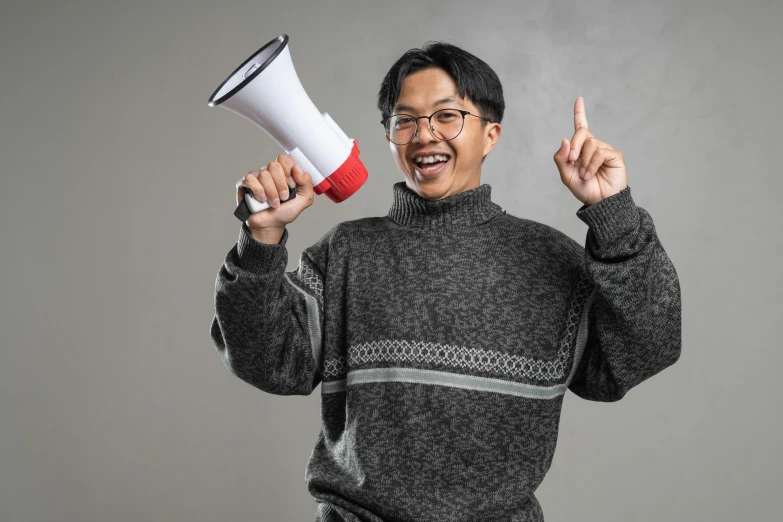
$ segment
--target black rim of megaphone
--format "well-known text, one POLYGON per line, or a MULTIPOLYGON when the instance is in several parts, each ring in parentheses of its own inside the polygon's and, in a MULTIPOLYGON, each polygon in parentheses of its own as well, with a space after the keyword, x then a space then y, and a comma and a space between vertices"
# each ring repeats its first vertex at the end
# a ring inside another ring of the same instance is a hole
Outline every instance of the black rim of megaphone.
POLYGON ((284 50, 287 45, 289 38, 287 34, 281 34, 263 46, 253 53, 225 79, 210 97, 208 105, 211 107, 218 106, 238 92, 255 78, 259 74, 265 70, 270 63, 284 50), (234 88, 218 100, 214 99, 217 94, 229 80, 248 64, 251 60, 265 49, 277 42, 281 42, 276 51, 265 60, 263 64, 234 88))

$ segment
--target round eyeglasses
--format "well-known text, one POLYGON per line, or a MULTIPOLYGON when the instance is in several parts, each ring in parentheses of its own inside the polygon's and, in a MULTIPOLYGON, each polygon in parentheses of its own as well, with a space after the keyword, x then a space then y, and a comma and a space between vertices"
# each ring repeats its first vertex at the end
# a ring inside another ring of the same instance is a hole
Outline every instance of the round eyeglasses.
POLYGON ((473 114, 466 110, 450 109, 441 109, 428 116, 417 117, 406 114, 395 114, 386 119, 381 121, 391 142, 397 145, 405 145, 411 142, 419 133, 418 119, 427 118, 430 130, 436 138, 442 141, 452 140, 458 136, 463 128, 466 114, 486 120, 491 123, 489 119, 473 114))

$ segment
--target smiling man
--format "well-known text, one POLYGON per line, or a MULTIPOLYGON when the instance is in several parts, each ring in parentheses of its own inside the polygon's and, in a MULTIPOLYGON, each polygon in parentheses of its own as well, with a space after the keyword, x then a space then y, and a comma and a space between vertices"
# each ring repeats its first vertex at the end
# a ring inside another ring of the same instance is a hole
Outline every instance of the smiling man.
MULTIPOLYGON (((500 121, 504 110, 502 87, 496 75, 487 67, 487 77, 472 77, 468 81, 472 83, 487 84, 484 91, 493 94, 480 101, 485 108, 479 108, 469 99, 465 98, 466 92, 458 93, 455 79, 442 68, 431 66, 409 74, 402 82, 393 114, 385 114, 386 108, 396 93, 388 82, 383 85, 379 98, 387 140, 390 144, 392 155, 406 179, 406 186, 412 191, 429 200, 438 200, 479 186, 483 161, 495 145, 501 133, 500 121), (484 117, 485 112, 491 117, 484 117)), ((411 62, 403 62, 399 68, 410 67, 411 62)), ((398 70, 395 76, 399 78, 406 71, 398 70)))
MULTIPOLYGON (((582 204, 575 214, 588 226, 585 247, 551 226, 511 215, 491 199, 491 186, 481 181, 482 164, 500 137, 504 103, 500 80, 486 63, 456 46, 438 42, 404 53, 383 80, 377 100, 388 144, 404 180, 392 184, 393 201, 387 214, 339 223, 300 255, 298 269, 286 273, 288 226, 254 236, 244 222, 237 243, 227 255, 216 280, 212 339, 226 366, 239 378, 271 395, 308 395, 320 386, 321 428, 305 472, 307 488, 316 502, 318 522, 493 521, 542 522, 543 510, 534 494, 552 464, 563 401, 568 391, 584 400, 614 402, 679 359, 681 347, 681 302, 678 276, 657 236, 651 215, 632 200, 622 153, 589 132, 582 98, 577 98, 573 111, 574 136, 562 142, 553 157, 563 183, 582 204)), ((313 192, 309 177, 284 156, 263 173, 263 188, 254 177, 248 181, 254 191, 283 186, 289 172, 298 186, 294 205, 310 206, 313 192)), ((265 221, 289 224, 301 210, 287 202, 266 211, 265 221)), ((529 182, 519 178, 517 188, 522 191, 529 182)))

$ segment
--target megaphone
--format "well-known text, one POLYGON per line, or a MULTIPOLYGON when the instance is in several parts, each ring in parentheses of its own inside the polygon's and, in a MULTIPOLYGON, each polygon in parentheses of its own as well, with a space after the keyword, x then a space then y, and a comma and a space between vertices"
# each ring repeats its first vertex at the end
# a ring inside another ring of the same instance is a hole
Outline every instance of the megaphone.
MULTIPOLYGON (((269 134, 302 169, 310 174, 315 194, 326 194, 332 201, 340 203, 353 194, 367 181, 368 171, 359 158, 358 143, 347 136, 327 113, 320 113, 304 90, 293 66, 288 45, 288 35, 281 34, 256 51, 227 77, 212 94, 208 102, 209 107, 221 106, 249 120, 269 134)), ((233 214, 243 222, 252 214, 270 207, 268 202, 259 202, 248 189, 243 200, 233 214)), ((295 197, 296 191, 291 189, 289 199, 295 197)))

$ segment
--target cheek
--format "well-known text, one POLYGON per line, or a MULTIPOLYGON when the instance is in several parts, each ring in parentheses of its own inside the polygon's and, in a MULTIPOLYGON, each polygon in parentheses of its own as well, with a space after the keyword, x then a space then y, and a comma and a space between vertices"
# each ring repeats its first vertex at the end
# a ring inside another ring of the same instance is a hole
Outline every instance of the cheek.
POLYGON ((408 164, 407 155, 406 151, 402 151, 399 150, 395 151, 395 156, 397 161, 400 166, 407 166, 408 164))
POLYGON ((473 162, 477 161, 480 162, 483 148, 482 149, 483 143, 472 141, 470 142, 461 143, 458 152, 463 163, 468 162, 473 162))

